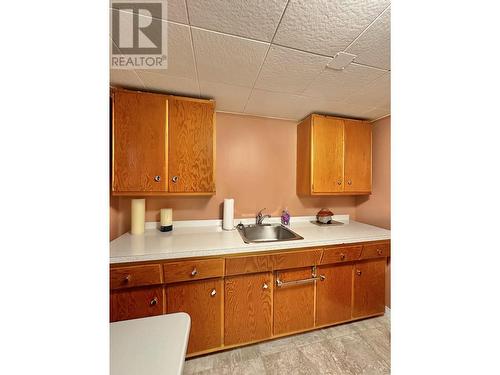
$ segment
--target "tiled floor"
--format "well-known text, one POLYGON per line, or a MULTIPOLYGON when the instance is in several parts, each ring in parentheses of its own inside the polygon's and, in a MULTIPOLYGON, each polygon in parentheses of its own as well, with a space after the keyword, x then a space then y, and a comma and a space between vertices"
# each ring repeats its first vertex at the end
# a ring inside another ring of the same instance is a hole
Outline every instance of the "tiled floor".
POLYGON ((367 374, 390 374, 390 314, 384 316, 332 327, 236 349, 192 359, 186 361, 183 375, 200 374, 229 374, 233 375, 242 374, 248 375, 261 374, 311 374, 318 375, 323 374, 348 375, 367 374))

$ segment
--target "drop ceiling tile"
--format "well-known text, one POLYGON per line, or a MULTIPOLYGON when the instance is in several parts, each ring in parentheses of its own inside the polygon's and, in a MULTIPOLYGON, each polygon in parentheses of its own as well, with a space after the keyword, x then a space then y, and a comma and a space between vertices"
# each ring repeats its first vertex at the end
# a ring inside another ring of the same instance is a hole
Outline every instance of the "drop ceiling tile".
POLYGON ((144 84, 137 74, 134 70, 126 70, 110 69, 110 85, 118 87, 144 89, 144 84))
POLYGON ((167 4, 168 8, 167 9, 167 16, 168 20, 185 24, 188 24, 188 20, 185 0, 168 0, 167 4))
POLYGON ((165 75, 196 80, 196 74, 194 58, 191 42, 190 28, 186 25, 182 25, 170 22, 163 23, 168 27, 168 34, 167 69, 137 70, 141 72, 148 72, 158 74, 165 74, 165 75))
POLYGON ((290 0, 289 4, 282 19, 273 42, 277 44, 320 54, 331 56, 344 49, 390 4, 389 0, 370 1, 362 0, 290 0))
POLYGON ((245 113, 254 115, 299 120, 307 115, 307 110, 306 105, 308 98, 302 96, 285 93, 279 93, 256 89, 253 89, 245 109, 245 113))
POLYGON ((268 53, 256 83, 254 87, 271 91, 284 92, 300 94, 307 86, 325 67, 332 59, 327 57, 320 56, 287 48, 272 45, 268 53))
POLYGON ((167 75, 141 71, 137 73, 142 81, 143 81, 146 89, 171 94, 199 97, 199 89, 197 81, 185 78, 169 76, 167 75))
POLYGON ((270 1, 254 0, 187 0, 190 20, 191 25, 207 29, 269 42, 273 36, 286 4, 287 0, 274 0, 270 1))
POLYGON ((193 41, 199 80, 203 81, 216 82, 248 87, 252 87, 269 46, 269 43, 259 42, 239 37, 199 29, 192 27, 193 41))
POLYGON ((205 98, 216 99, 216 110, 220 111, 237 112, 243 112, 246 103, 250 94, 251 88, 210 82, 200 81, 201 96, 205 98))
POLYGON ((354 64, 350 64, 343 70, 338 70, 326 69, 319 75, 315 79, 312 83, 302 94, 306 96, 319 97, 326 98, 337 101, 342 101, 355 93, 373 81, 387 72, 382 70, 362 66, 354 64))
POLYGON ((389 70, 390 68, 390 8, 385 11, 383 15, 378 19, 345 51, 358 55, 355 61, 359 63, 377 67, 389 70))
POLYGON ((351 103, 369 108, 377 107, 390 108, 390 84, 390 73, 386 73, 357 92, 349 97, 345 102, 351 103))

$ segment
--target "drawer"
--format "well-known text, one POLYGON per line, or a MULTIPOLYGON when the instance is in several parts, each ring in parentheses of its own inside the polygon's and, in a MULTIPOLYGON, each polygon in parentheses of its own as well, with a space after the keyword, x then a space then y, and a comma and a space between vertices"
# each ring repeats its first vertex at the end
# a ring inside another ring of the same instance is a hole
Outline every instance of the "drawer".
POLYGON ((162 279, 161 268, 160 264, 152 264, 150 265, 145 265, 122 267, 114 268, 110 269, 110 289, 117 289, 144 286, 162 284, 162 279))
POLYGON ((362 251, 362 245, 357 246, 339 247, 331 248, 327 248, 323 250, 323 256, 321 260, 321 264, 328 264, 358 260, 360 258, 362 251))
POLYGON ((110 320, 111 322, 145 317, 159 315, 163 314, 164 308, 164 298, 163 287, 155 287, 132 289, 125 289, 112 291, 110 295, 110 320))
POLYGON ((314 250, 296 251, 277 254, 271 256, 271 260, 273 269, 276 270, 305 267, 316 265, 320 263, 322 253, 323 249, 312 249, 314 250))
POLYGON ((386 242, 382 243, 368 244, 363 246, 363 250, 361 255, 361 259, 369 259, 373 258, 386 257, 390 256, 390 244, 389 242, 386 242))
POLYGON ((209 259, 207 260, 181 261, 179 262, 167 263, 163 265, 164 279, 166 283, 170 283, 203 279, 215 277, 222 277, 224 274, 224 259, 209 259))
POLYGON ((225 271, 225 275, 234 275, 250 273, 254 273, 270 271, 272 269, 269 255, 262 255, 258 256, 246 256, 230 258, 226 258, 225 271))

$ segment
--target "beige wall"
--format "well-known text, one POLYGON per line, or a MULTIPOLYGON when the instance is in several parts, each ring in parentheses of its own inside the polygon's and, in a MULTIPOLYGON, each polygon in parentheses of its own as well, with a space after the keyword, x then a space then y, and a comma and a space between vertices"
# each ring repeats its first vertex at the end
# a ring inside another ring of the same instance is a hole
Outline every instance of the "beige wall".
MULTIPOLYGON (((212 197, 192 197, 146 198, 146 221, 159 221, 159 208, 170 207, 174 209, 173 220, 208 219, 222 218, 222 203, 224 198, 235 198, 235 217, 254 217, 257 211, 266 206, 266 212, 275 216, 280 215, 283 208, 288 207, 292 216, 313 215, 323 207, 331 208, 334 213, 349 214, 353 220, 356 216, 356 198, 348 196, 344 197, 297 197, 296 192, 296 122, 258 117, 221 113, 217 113, 216 148, 216 195, 212 197)), ((111 199, 111 215, 110 234, 112 239, 130 230, 130 198, 120 197, 111 199)))
MULTIPOLYGON (((391 190, 390 160, 391 154, 391 117, 386 117, 373 123, 373 129, 372 137, 373 147, 373 169, 372 194, 369 196, 363 196, 357 197, 356 201, 357 205, 356 210, 356 220, 369 224, 389 229, 391 228, 391 210, 390 206, 391 190)), ((386 305, 390 307, 390 261, 389 259, 386 283, 386 305)))

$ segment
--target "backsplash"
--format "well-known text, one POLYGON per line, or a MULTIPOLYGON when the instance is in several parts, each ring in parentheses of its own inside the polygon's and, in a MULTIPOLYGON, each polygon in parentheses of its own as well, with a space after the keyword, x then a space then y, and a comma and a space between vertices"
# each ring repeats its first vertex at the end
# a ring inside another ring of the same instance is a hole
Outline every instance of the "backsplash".
MULTIPOLYGON (((315 215, 320 208, 326 207, 339 214, 349 214, 355 221, 356 200, 355 196, 311 197, 297 197, 296 192, 296 130, 297 122, 267 118, 216 112, 216 195, 207 197, 158 197, 146 199, 146 221, 159 221, 159 209, 167 207, 173 208, 173 220, 222 219, 222 204, 224 198, 235 198, 235 218, 254 217, 259 210, 265 207, 266 212, 274 216, 280 216, 283 208, 287 208, 292 216, 300 216, 315 215)), ((110 197, 110 237, 113 239, 130 230, 130 197, 110 197)))

